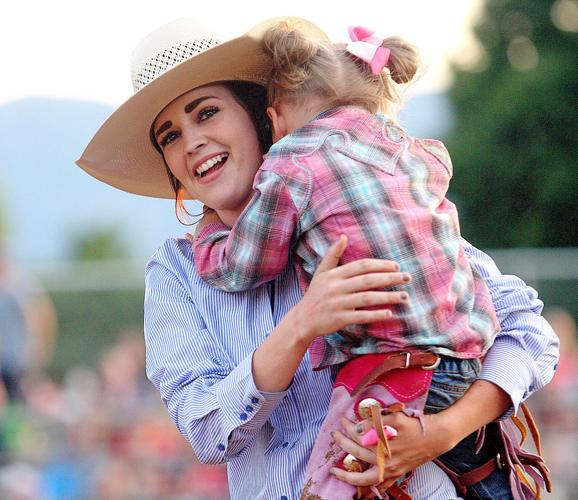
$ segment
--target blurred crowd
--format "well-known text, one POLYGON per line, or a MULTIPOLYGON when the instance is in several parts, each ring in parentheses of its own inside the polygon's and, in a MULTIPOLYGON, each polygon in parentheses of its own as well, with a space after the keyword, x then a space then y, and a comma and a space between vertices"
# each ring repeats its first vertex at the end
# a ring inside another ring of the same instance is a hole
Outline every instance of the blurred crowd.
POLYGON ((144 349, 141 335, 126 333, 101 357, 97 370, 82 367, 70 368, 60 384, 38 373, 22 378, 22 398, 5 402, 0 421, 0 498, 13 500, 100 499, 168 499, 219 500, 227 498, 226 474, 223 467, 204 466, 196 460, 190 447, 171 422, 157 392, 144 377, 144 349))
MULTIPOLYGON (((47 295, 34 287, 22 294, 0 253, 0 453, 0 498, 8 500, 51 500, 104 499, 109 500, 156 499, 219 500, 228 498, 225 467, 200 465, 186 441, 171 422, 156 390, 146 379, 144 369, 145 358, 142 332, 121 332, 113 345, 101 354, 96 367, 80 366, 70 367, 60 380, 45 375, 57 329, 56 316, 47 295)), ((566 310, 550 308, 545 315, 561 338, 561 358, 554 380, 528 402, 541 429, 543 452, 553 473, 554 491, 547 499, 578 499, 577 459, 578 439, 578 345, 575 319, 566 310)))
POLYGON ((101 354, 96 367, 81 366, 71 367, 58 381, 45 374, 50 361, 57 328, 56 314, 47 295, 16 274, 16 269, 0 254, 0 499, 5 500, 110 500, 155 499, 220 500, 228 498, 225 467, 201 465, 196 459, 190 446, 171 422, 156 390, 145 377, 143 332, 120 332, 114 344, 101 354))
POLYGON ((548 386, 533 396, 528 402, 540 429, 543 454, 552 473, 553 484, 554 488, 551 498, 562 500, 578 500, 578 339, 575 319, 568 311, 558 308, 545 309, 545 316, 560 338, 560 358, 555 376, 548 386))

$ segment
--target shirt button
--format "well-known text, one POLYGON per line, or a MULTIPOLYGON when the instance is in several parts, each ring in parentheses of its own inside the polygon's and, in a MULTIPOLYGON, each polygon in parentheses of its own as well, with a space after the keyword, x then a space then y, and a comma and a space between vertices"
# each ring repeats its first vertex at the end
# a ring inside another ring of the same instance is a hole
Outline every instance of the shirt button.
POLYGON ((241 420, 245 421, 246 419, 247 421, 248 415, 245 413, 241 413, 239 416, 241 420))
POLYGON ((251 401, 253 404, 257 404, 259 402, 258 398, 254 397, 251 400, 251 401))
POLYGON ((283 448, 286 448, 287 447, 289 443, 288 442, 284 442, 282 445, 283 448))
POLYGON ((280 497, 280 500, 288 500, 288 497, 284 495, 280 497))
POLYGON ((251 412, 253 411, 253 407, 249 405, 248 404, 245 408, 245 409, 247 412, 251 412))
POLYGON ((217 450, 223 451, 225 450, 225 446, 221 443, 219 443, 217 447, 219 449, 217 450))

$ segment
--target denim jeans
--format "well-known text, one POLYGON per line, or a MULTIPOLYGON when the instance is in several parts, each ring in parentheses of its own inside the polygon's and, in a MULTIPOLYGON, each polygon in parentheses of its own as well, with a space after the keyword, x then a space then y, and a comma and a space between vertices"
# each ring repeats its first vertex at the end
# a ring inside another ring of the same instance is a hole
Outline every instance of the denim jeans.
MULTIPOLYGON (((426 414, 438 413, 448 407, 460 398, 468 388, 477 378, 481 368, 481 360, 462 360, 454 358, 442 357, 440 364, 434 373, 424 410, 426 414)), ((496 456, 498 439, 494 425, 490 424, 487 428, 484 443, 480 451, 476 455, 475 450, 476 433, 475 432, 464 439, 453 449, 438 458, 442 463, 457 473, 463 473, 474 469, 496 456)), ((510 487, 507 470, 495 470, 485 479, 471 486, 468 490, 465 499, 473 499, 504 500, 513 498, 510 487)))

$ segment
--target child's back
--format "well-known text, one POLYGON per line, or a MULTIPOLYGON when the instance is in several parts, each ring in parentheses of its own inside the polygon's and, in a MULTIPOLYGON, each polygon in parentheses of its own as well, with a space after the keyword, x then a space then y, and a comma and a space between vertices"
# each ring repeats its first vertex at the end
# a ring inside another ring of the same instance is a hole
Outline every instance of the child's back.
POLYGON ((348 244, 342 263, 370 257, 389 259, 400 263, 402 271, 410 273, 413 279, 406 289, 412 300, 404 306, 396 306, 391 321, 369 325, 352 325, 344 334, 349 338, 341 339, 338 335, 314 342, 311 353, 314 367, 339 363, 360 354, 397 351, 415 347, 458 358, 478 358, 489 346, 496 328, 490 296, 481 279, 473 274, 460 243, 458 218, 455 206, 445 198, 452 169, 450 158, 444 146, 438 141, 411 138, 391 120, 356 107, 340 107, 325 112, 301 128, 288 135, 272 147, 256 179, 255 187, 258 192, 268 191, 273 182, 279 182, 277 200, 288 207, 282 211, 271 211, 268 204, 263 204, 263 212, 253 214, 272 230, 258 242, 263 254, 273 253, 276 248, 293 243, 302 286, 306 288, 315 269, 331 243, 342 234, 348 235, 348 244))
POLYGON ((395 306, 390 320, 369 325, 351 325, 347 331, 314 340, 310 351, 312 363, 315 368, 341 363, 361 354, 393 352, 415 348, 459 358, 478 358, 489 348, 498 327, 488 291, 480 278, 473 275, 461 245, 456 207, 445 198, 451 176, 451 161, 446 149, 439 141, 412 139, 394 122, 374 112, 386 110, 397 97, 395 83, 410 82, 418 68, 417 51, 401 39, 393 37, 383 41, 364 29, 351 29, 353 43, 339 49, 314 32, 306 35, 288 25, 279 25, 264 36, 263 47, 273 60, 268 91, 271 106, 268 110, 276 140, 257 175, 254 196, 227 238, 213 228, 201 232, 195 246, 195 264, 202 277, 212 285, 229 291, 246 290, 278 277, 293 253, 304 290, 329 246, 344 233, 349 241, 342 262, 372 257, 395 261, 413 278, 406 290, 411 300, 403 306, 395 306))

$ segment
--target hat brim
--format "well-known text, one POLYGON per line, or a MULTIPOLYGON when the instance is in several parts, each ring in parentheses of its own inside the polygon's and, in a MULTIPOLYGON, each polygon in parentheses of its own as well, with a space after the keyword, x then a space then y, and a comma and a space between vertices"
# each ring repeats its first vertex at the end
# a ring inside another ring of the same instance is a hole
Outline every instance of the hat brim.
POLYGON ((192 89, 212 83, 233 80, 247 81, 265 85, 269 68, 268 59, 262 51, 258 40, 246 35, 218 45, 177 65, 158 77, 132 96, 113 113, 98 130, 76 163, 88 173, 101 181, 131 193, 160 198, 174 198, 175 194, 171 185, 161 156, 150 141, 150 127, 155 119, 168 103, 192 89))
POLYGON ((258 25, 244 35, 220 44, 180 63, 156 78, 136 93, 117 109, 101 126, 89 143, 76 164, 94 177, 121 190, 140 195, 159 198, 174 198, 175 194, 169 180, 162 157, 150 141, 150 127, 157 116, 170 102, 191 90, 209 84, 227 81, 246 81, 265 85, 270 68, 270 60, 261 48, 261 39, 264 32, 274 24, 287 19, 299 20, 300 26, 322 38, 327 37, 320 29, 307 21, 297 18, 275 18, 258 25))

